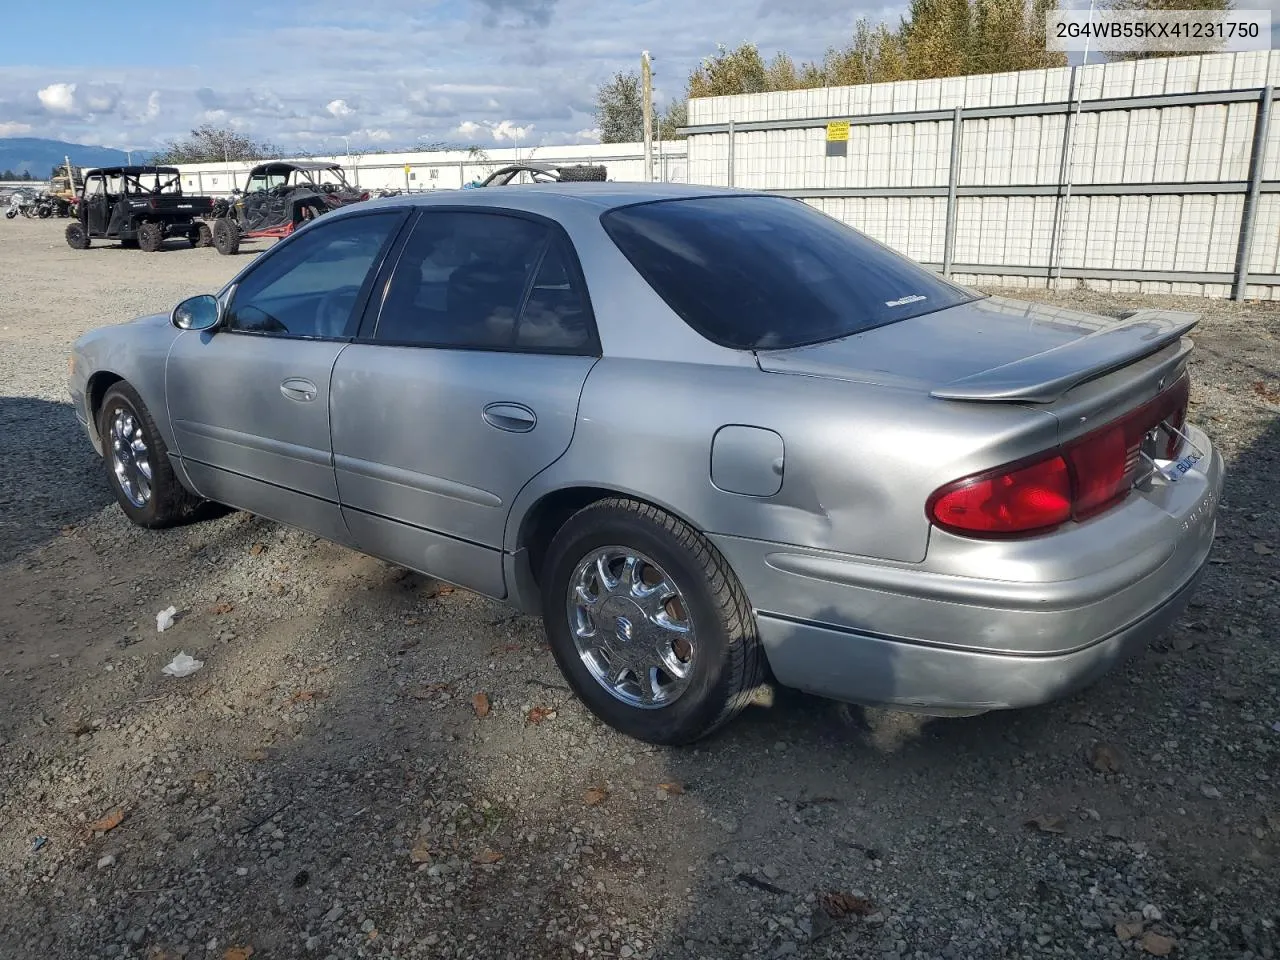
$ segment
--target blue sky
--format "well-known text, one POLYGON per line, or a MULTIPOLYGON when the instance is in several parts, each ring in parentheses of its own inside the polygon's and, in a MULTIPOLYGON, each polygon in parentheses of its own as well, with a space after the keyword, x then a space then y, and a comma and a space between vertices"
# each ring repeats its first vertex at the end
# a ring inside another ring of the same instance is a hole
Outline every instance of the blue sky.
POLYGON ((680 0, 430 0, 215 0, 209 3, 137 0, 113 6, 72 0, 26 5, 0 15, 6 40, 0 51, 0 136, 44 136, 125 148, 146 148, 204 122, 236 126, 248 134, 289 147, 336 151, 348 135, 353 148, 412 144, 416 139, 470 141, 488 146, 592 141, 594 87, 617 71, 636 68, 642 48, 653 55, 660 104, 681 92, 688 72, 717 45, 754 41, 767 51, 784 48, 798 59, 815 58, 848 36, 858 16, 898 18, 898 6, 856 8, 838 0, 718 0, 710 5, 680 0))
POLYGON ((896 22, 903 7, 849 4, 841 0, 437 0, 211 0, 136 0, 114 5, 82 0, 59 0, 44 4, 27 3, 0 14, 0 136, 39 136, 143 150, 207 121, 294 149, 339 152, 345 135, 354 149, 411 145, 420 138, 497 145, 587 142, 593 139, 591 111, 594 87, 617 71, 635 68, 642 48, 654 56, 659 103, 679 94, 690 70, 719 43, 756 42, 767 55, 784 48, 798 61, 819 58, 827 47, 844 42, 858 16, 896 22))

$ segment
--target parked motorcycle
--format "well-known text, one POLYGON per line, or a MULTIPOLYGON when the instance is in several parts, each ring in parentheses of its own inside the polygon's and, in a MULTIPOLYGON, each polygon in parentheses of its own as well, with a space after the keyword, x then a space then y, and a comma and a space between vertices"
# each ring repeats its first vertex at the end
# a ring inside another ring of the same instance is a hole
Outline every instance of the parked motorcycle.
POLYGON ((21 214, 30 218, 33 214, 32 195, 26 191, 16 190, 10 195, 8 207, 5 211, 5 218, 11 220, 21 214))

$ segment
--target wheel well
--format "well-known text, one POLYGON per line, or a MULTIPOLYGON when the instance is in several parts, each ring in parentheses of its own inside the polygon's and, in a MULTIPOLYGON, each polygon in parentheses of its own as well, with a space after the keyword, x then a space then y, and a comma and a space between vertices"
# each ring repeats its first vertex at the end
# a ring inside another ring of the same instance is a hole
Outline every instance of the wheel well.
POLYGON ((517 549, 525 548, 530 572, 535 584, 539 583, 544 557, 556 533, 573 514, 597 501, 614 498, 625 498, 649 504, 672 515, 696 530, 698 526, 670 508, 638 496, 612 489, 596 487, 572 487, 553 491, 545 495, 531 507, 522 521, 517 542, 517 549))
POLYGON ((535 583, 539 582, 544 558, 552 540, 559 529, 573 514, 594 502, 618 495, 616 491, 591 487, 574 487, 554 491, 544 496, 532 506, 522 521, 517 546, 527 550, 529 569, 535 583))
POLYGON ((124 378, 109 371, 101 371, 92 375, 88 382, 86 392, 86 402, 89 425, 94 435, 98 435, 97 421, 100 410, 107 390, 116 383, 121 382, 124 378))

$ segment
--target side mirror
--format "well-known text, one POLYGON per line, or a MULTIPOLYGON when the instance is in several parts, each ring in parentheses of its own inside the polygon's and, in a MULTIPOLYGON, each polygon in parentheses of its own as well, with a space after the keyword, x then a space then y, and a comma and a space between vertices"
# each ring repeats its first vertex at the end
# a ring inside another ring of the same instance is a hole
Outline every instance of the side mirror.
POLYGON ((221 308, 216 297, 207 294, 193 297, 179 303, 171 313, 171 322, 177 329, 196 331, 210 330, 216 327, 221 319, 221 308))

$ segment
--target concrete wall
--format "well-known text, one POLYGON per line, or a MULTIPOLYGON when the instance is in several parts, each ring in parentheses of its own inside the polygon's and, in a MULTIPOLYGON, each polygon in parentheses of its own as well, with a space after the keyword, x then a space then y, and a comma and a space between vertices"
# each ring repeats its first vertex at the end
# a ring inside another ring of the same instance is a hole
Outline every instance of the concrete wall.
MULTIPOLYGON (((1280 50, 1088 65, 1076 70, 1075 82, 1086 107, 1075 127, 1068 178, 1075 185, 1124 184, 1236 182, 1221 192, 1134 196, 963 196, 965 187, 1060 185, 1064 148, 1065 113, 963 119, 955 216, 954 276, 962 282, 1020 286, 1046 284, 1043 277, 965 274, 963 266, 1052 267, 1051 260, 1068 270, 1233 271, 1244 197, 1237 183, 1248 178, 1257 102, 1087 112, 1088 101, 1111 98, 1255 89, 1280 83, 1280 50)), ((806 200, 924 263, 942 263, 948 199, 944 196, 867 196, 896 188, 946 188, 950 177, 951 119, 912 121, 911 112, 1065 102, 1071 97, 1072 67, 955 78, 692 100, 689 109, 689 181, 721 185, 729 182, 729 133, 697 131, 698 126, 901 114, 901 122, 852 126, 846 157, 827 157, 824 127, 734 131, 733 185, 803 194, 806 200)), ((1280 192, 1263 192, 1259 198, 1249 271, 1260 276, 1280 274, 1280 192)), ((1058 280, 1121 291, 1229 295, 1230 283, 1111 279, 1058 280)), ((1261 179, 1280 181, 1280 117, 1274 108, 1261 179)), ((1280 284, 1252 284, 1249 296, 1280 298, 1280 284)))
MULTIPOLYGON (((544 163, 603 163, 607 168, 609 180, 638 181, 643 179, 644 167, 643 143, 489 149, 481 158, 464 151, 375 154, 352 158, 342 155, 313 158, 341 163, 349 181, 369 189, 392 188, 413 190, 456 189, 464 183, 483 177, 501 167, 522 160, 544 163), (406 163, 411 168, 407 177, 404 169, 406 163)), ((251 162, 178 165, 183 175, 183 188, 190 192, 216 194, 229 193, 233 187, 243 188, 251 162)), ((684 141, 671 141, 654 147, 654 179, 685 183, 687 178, 686 155, 684 141)))

